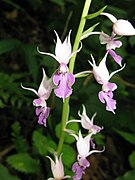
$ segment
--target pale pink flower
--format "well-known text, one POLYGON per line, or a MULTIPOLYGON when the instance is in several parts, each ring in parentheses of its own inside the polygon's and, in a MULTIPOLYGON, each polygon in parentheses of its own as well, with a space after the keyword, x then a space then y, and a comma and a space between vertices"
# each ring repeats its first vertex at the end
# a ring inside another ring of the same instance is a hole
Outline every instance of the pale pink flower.
POLYGON ((70 176, 64 176, 64 169, 62 161, 62 153, 59 158, 59 160, 57 154, 56 153, 54 154, 55 160, 54 162, 49 156, 46 157, 50 159, 51 165, 51 169, 53 174, 53 178, 49 178, 48 180, 60 180, 70 178, 70 176))

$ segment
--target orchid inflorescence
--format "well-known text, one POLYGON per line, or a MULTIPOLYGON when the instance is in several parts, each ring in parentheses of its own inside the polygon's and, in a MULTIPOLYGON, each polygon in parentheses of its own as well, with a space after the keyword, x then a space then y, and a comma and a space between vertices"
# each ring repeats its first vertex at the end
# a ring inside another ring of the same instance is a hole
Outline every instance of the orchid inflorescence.
MULTIPOLYGON (((99 35, 99 39, 101 44, 106 45, 106 50, 105 55, 99 63, 98 66, 92 54, 91 57, 92 61, 88 60, 90 67, 90 71, 86 71, 92 73, 97 83, 101 86, 101 90, 98 94, 99 100, 106 105, 106 110, 115 113, 117 103, 114 97, 113 91, 117 89, 117 85, 111 81, 112 76, 124 69, 125 65, 126 64, 122 65, 122 57, 116 54, 115 49, 121 47, 122 43, 119 39, 123 36, 128 36, 135 35, 135 30, 131 24, 127 21, 122 19, 118 20, 111 14, 102 12, 100 15, 107 16, 113 23, 111 36, 103 32, 92 32, 88 35, 99 35), (108 55, 111 55, 114 60, 117 64, 121 66, 120 68, 110 73, 108 69, 106 64, 108 55)), ((72 48, 70 40, 71 30, 70 30, 68 35, 65 39, 63 43, 60 39, 56 31, 54 31, 57 39, 55 49, 55 54, 40 51, 37 47, 38 52, 44 55, 48 55, 54 58, 58 63, 58 67, 50 79, 47 76, 43 67, 43 77, 40 85, 37 92, 35 89, 22 86, 23 89, 29 90, 35 93, 39 97, 33 100, 33 104, 36 108, 36 114, 38 118, 38 124, 46 126, 46 119, 48 118, 50 111, 50 107, 47 106, 47 101, 53 89, 56 96, 62 99, 64 104, 65 99, 72 94, 72 87, 75 82, 75 78, 78 76, 70 72, 68 64, 70 63, 70 59, 77 53, 82 50, 82 44, 80 41, 80 48, 72 53, 72 48)), ((96 150, 95 147, 92 136, 100 132, 104 128, 93 124, 93 121, 96 115, 96 112, 90 120, 86 112, 85 106, 83 104, 83 110, 82 115, 79 110, 80 119, 68 120, 66 124, 77 122, 81 124, 82 128, 83 128, 87 131, 87 135, 83 136, 80 129, 77 136, 75 132, 65 128, 65 131, 75 138, 76 142, 76 146, 78 154, 77 157, 77 161, 72 165, 72 170, 75 174, 72 178, 75 180, 80 180, 85 171, 86 168, 90 166, 90 164, 87 158, 91 154, 99 152, 103 152, 105 150, 96 150)), ((54 155, 55 157, 55 162, 48 156, 46 156, 50 159, 51 165, 51 169, 53 174, 53 178, 49 178, 49 180, 58 180, 70 178, 70 176, 64 176, 64 169, 62 161, 62 153, 58 159, 58 155, 55 151, 54 155)), ((77 74, 82 74, 86 72, 81 72, 80 72, 77 74)))

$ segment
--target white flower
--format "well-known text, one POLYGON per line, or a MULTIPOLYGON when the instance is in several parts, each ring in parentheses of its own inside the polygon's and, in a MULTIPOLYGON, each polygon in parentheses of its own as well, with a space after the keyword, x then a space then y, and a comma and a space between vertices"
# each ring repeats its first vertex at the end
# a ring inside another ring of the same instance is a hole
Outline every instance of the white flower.
POLYGON ((49 55, 55 59, 61 64, 61 63, 68 64, 71 57, 75 54, 81 50, 82 46, 82 43, 81 46, 77 51, 73 52, 72 51, 71 43, 70 40, 71 30, 70 30, 68 35, 65 39, 63 43, 61 41, 56 31, 54 31, 56 35, 57 39, 55 50, 55 55, 53 54, 39 51, 38 47, 37 49, 40 54, 44 54, 49 55))
POLYGON ((96 64, 94 59, 92 55, 91 56, 93 62, 92 64, 89 60, 90 65, 93 67, 93 73, 96 80, 99 84, 104 85, 108 82, 113 75, 122 70, 125 66, 125 65, 124 63, 123 67, 115 71, 110 74, 109 73, 109 72, 106 65, 106 60, 108 52, 107 52, 104 57, 101 61, 98 66, 96 64))
POLYGON ((81 120, 76 120, 78 119, 74 120, 71 120, 67 121, 66 125, 67 124, 73 122, 77 122, 81 123, 82 127, 87 130, 89 131, 89 133, 95 134, 99 132, 100 132, 101 129, 103 129, 103 126, 102 128, 98 126, 93 124, 94 119, 96 115, 96 114, 95 112, 91 119, 87 116, 85 107, 83 104, 83 112, 81 116, 80 111, 78 113, 81 118, 81 120))
POLYGON ((43 72, 43 76, 42 80, 38 89, 38 91, 34 90, 36 89, 24 87, 25 86, 21 85, 22 88, 26 90, 29 90, 35 93, 39 98, 40 99, 35 99, 33 102, 33 103, 35 106, 39 106, 46 107, 46 101, 49 97, 51 93, 52 89, 54 85, 53 86, 52 78, 48 79, 48 77, 47 77, 44 69, 42 67, 43 72))
POLYGON ((48 156, 46 157, 50 159, 51 164, 51 168, 53 175, 54 178, 50 178, 47 180, 60 180, 70 178, 70 176, 64 176, 64 170, 62 160, 62 155, 61 153, 59 160, 57 155, 55 152, 54 157, 55 155, 55 161, 54 161, 48 156))

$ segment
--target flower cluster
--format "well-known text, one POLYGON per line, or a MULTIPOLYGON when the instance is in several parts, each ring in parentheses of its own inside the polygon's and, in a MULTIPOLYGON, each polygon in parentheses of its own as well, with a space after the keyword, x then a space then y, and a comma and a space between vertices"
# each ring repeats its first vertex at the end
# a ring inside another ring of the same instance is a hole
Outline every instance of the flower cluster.
POLYGON ((80 120, 70 120, 66 123, 77 122, 81 123, 82 127, 87 130, 88 130, 88 134, 84 137, 83 136, 80 129, 78 137, 75 133, 74 133, 69 130, 65 130, 70 133, 70 135, 74 136, 76 140, 76 145, 78 153, 77 157, 77 161, 73 164, 72 169, 72 171, 76 174, 73 177, 74 180, 79 180, 81 179, 83 174, 84 174, 86 168, 90 166, 90 162, 87 159, 88 156, 94 153, 100 152, 104 152, 103 151, 95 150, 95 144, 93 142, 92 135, 96 134, 102 130, 103 128, 102 126, 102 128, 98 126, 93 124, 93 121, 96 115, 96 113, 95 113, 90 120, 88 116, 87 116, 85 107, 83 104, 83 111, 81 116, 80 112, 78 113, 81 118, 80 120), (90 149, 93 148, 93 150, 90 149))
MULTIPOLYGON (((55 71, 51 78, 47 77, 44 68, 43 71, 43 77, 40 85, 37 91, 32 88, 25 87, 21 85, 23 89, 31 91, 36 94, 38 98, 33 100, 33 104, 36 108, 36 114, 38 117, 38 124, 46 126, 46 119, 48 118, 50 111, 50 107, 47 106, 47 101, 53 89, 55 94, 55 95, 63 100, 63 101, 72 94, 72 87, 75 82, 76 77, 86 73, 92 73, 97 83, 101 85, 101 90, 98 94, 99 100, 106 105, 106 110, 115 113, 116 105, 116 101, 113 96, 114 96, 113 92, 117 89, 117 85, 113 82, 110 82, 111 78, 117 73, 121 71, 125 66, 122 62, 122 57, 115 52, 115 48, 119 48, 122 46, 122 42, 120 41, 118 36, 128 36, 135 35, 135 30, 130 22, 122 19, 118 20, 111 14, 102 12, 100 15, 107 16, 113 23, 111 35, 109 35, 103 32, 92 32, 87 34, 89 35, 98 34, 99 36, 100 44, 106 45, 105 55, 99 63, 97 64, 93 56, 91 55, 92 61, 88 61, 93 70, 89 71, 80 72, 75 75, 70 71, 68 66, 71 57, 80 51, 82 47, 82 42, 80 48, 72 53, 71 41, 70 43, 71 29, 68 35, 62 43, 56 31, 54 31, 56 35, 57 41, 56 40, 55 54, 40 51, 37 47, 38 52, 44 55, 48 55, 54 58, 58 63, 58 67, 55 71), (114 60, 120 67, 120 68, 110 73, 107 67, 107 58, 109 54, 114 60)), ((96 150, 95 147, 92 136, 100 132, 104 128, 98 126, 93 123, 96 113, 95 113, 90 120, 86 112, 85 106, 83 104, 83 110, 82 114, 78 112, 80 119, 76 119, 67 121, 66 124, 77 122, 81 124, 82 128, 84 128, 88 133, 84 136, 81 132, 81 128, 77 134, 69 129, 65 129, 68 133, 76 139, 76 146, 78 154, 76 162, 72 165, 72 170, 75 174, 73 177, 74 180, 80 180, 84 173, 86 168, 90 166, 90 162, 86 158, 93 153, 102 152, 105 150, 96 150)), ((51 165, 51 169, 54 177, 47 180, 58 180, 70 178, 70 176, 64 176, 64 170, 62 160, 62 154, 58 159, 58 156, 55 152, 55 162, 48 156, 46 156, 50 159, 51 165)))
POLYGON ((99 99, 101 102, 106 104, 106 110, 115 113, 116 105, 116 100, 113 99, 113 91, 117 89, 117 85, 115 83, 109 82, 109 81, 113 75, 122 70, 125 66, 125 64, 122 66, 122 58, 119 54, 118 56, 114 50, 117 48, 119 48, 122 46, 122 42, 119 40, 118 39, 122 37, 117 37, 117 35, 124 36, 130 36, 135 35, 135 30, 131 24, 131 23, 127 21, 122 19, 118 20, 111 14, 102 12, 101 15, 107 16, 113 23, 112 32, 111 36, 103 32, 93 32, 89 33, 89 35, 98 34, 100 35, 99 38, 101 44, 106 44, 106 51, 107 51, 104 57, 99 64, 97 66, 93 56, 91 54, 92 59, 92 63, 90 60, 89 62, 93 69, 92 68, 92 72, 98 84, 102 85, 102 89, 98 94, 99 99), (110 74, 106 65, 107 57, 108 54, 110 54, 116 63, 120 65, 121 67, 121 68, 115 71, 110 74))
POLYGON ((59 63, 59 67, 58 68, 50 79, 47 78, 44 68, 43 71, 43 76, 42 81, 37 92, 34 88, 28 88, 21 85, 23 89, 29 90, 33 92, 39 97, 38 99, 34 99, 33 104, 35 107, 36 105, 36 114, 38 117, 38 122, 41 126, 42 125, 46 126, 46 120, 49 115, 50 111, 50 109, 51 108, 47 107, 46 101, 49 97, 53 89, 56 96, 63 99, 63 101, 69 96, 72 94, 72 88, 71 88, 75 81, 75 75, 74 77, 73 73, 70 73, 67 65, 68 65, 70 58, 75 54, 81 50, 82 46, 82 43, 81 46, 77 51, 73 52, 72 53, 72 49, 70 40, 71 30, 63 43, 61 41, 56 31, 55 32, 57 39, 55 50, 55 55, 50 53, 42 52, 37 48, 38 52, 41 54, 43 54, 48 55, 52 57, 59 63))

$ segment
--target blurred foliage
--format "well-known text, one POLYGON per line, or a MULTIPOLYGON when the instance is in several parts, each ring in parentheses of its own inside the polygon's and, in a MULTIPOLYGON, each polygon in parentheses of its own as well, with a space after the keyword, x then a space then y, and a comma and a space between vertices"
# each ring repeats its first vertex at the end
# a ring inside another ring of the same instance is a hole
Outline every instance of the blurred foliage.
MULTIPOLYGON (((0 158, 1 162, 0 167, 0 179, 5 180, 17 180, 21 179, 32 180, 30 179, 41 180, 52 175, 47 173, 50 168, 50 163, 45 156, 53 153, 56 148, 59 135, 61 112, 62 103, 60 99, 56 98, 52 95, 48 103, 52 107, 52 112, 48 120, 46 129, 38 126, 33 111, 32 102, 34 95, 30 92, 21 89, 20 84, 37 89, 41 80, 42 72, 42 67, 44 67, 49 77, 57 67, 57 63, 50 57, 41 55, 36 51, 37 45, 41 50, 54 53, 54 41, 55 38, 54 29, 61 35, 62 40, 71 28, 72 30, 71 40, 73 44, 79 21, 84 1, 80 0, 50 0, 46 1, 42 0, 0 0, 0 59, 0 101, 1 123, 1 137, 0 158), (14 146, 10 150, 6 146, 14 146)), ((113 139, 117 138, 118 142, 122 139, 124 144, 120 151, 128 154, 126 155, 128 166, 125 166, 125 171, 118 174, 119 178, 112 174, 112 179, 123 180, 133 180, 135 176, 135 140, 134 136, 135 132, 135 90, 134 71, 135 65, 134 61, 135 57, 134 51, 135 45, 135 37, 122 37, 123 46, 116 52, 123 57, 123 62, 127 63, 125 69, 113 78, 113 82, 116 82, 118 86, 115 96, 118 105, 115 115, 106 111, 104 105, 100 103, 97 96, 100 86, 96 84, 94 78, 90 76, 76 79, 73 94, 71 98, 71 115, 77 119, 78 110, 82 108, 83 103, 89 111, 86 113, 91 117, 93 113, 98 112, 95 120, 97 124, 104 127, 102 133, 93 138, 99 146, 104 144, 106 135, 110 135, 113 139)), ((107 6, 105 11, 113 14, 118 18, 128 19, 135 26, 135 8, 133 0, 114 1, 112 0, 93 0, 90 9, 90 14, 94 16, 93 20, 89 17, 84 34, 85 35, 93 30, 97 31, 101 30, 110 35, 112 23, 105 17, 96 17, 99 13, 94 13, 107 6)), ((75 69, 75 73, 85 70, 89 70, 89 65, 88 60, 92 53, 96 60, 101 60, 105 52, 105 46, 99 45, 99 36, 95 35, 83 40, 83 47, 81 53, 78 53, 75 69)), ((70 170, 76 156, 73 137, 66 138, 66 143, 63 149, 63 154, 62 158, 65 164, 65 174, 71 174, 70 170)), ((111 71, 119 67, 109 57, 108 66, 112 67, 111 71)), ((73 130, 77 130, 79 127, 71 123, 73 130)))

